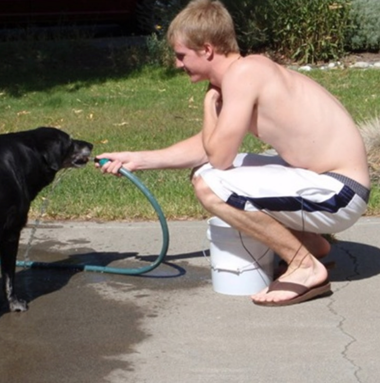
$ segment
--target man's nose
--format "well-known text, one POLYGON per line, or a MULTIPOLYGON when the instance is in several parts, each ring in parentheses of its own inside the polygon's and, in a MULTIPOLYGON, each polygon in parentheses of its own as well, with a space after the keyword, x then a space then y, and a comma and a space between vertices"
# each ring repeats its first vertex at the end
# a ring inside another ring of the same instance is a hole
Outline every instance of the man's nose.
POLYGON ((176 59, 175 62, 176 68, 183 68, 184 66, 182 61, 178 59, 176 59))

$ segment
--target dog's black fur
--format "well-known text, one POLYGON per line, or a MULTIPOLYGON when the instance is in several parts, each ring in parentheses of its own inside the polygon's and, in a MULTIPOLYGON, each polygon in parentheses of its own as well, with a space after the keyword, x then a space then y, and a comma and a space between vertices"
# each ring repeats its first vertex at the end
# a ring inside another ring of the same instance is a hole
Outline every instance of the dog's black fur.
POLYGON ((63 168, 84 166, 88 161, 93 145, 87 142, 71 139, 68 134, 58 129, 49 127, 41 127, 37 129, 0 135, 0 251, 1 267, 4 293, 8 302, 10 311, 26 311, 28 307, 26 302, 17 298, 14 291, 15 268, 21 230, 25 226, 31 202, 43 188, 52 182, 57 172, 63 168))

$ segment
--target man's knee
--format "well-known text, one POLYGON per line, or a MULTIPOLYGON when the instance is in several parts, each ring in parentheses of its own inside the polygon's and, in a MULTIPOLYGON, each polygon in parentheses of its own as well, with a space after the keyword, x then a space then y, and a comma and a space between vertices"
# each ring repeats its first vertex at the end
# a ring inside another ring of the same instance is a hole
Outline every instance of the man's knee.
POLYGON ((192 180, 192 184, 197 198, 206 209, 207 209, 207 207, 213 204, 218 198, 212 191, 206 183, 201 176, 194 176, 193 174, 192 180))
POLYGON ((196 196, 199 200, 203 199, 204 195, 207 193, 207 189, 208 187, 202 178, 203 177, 197 176, 196 177, 193 173, 191 180, 194 190, 196 196))

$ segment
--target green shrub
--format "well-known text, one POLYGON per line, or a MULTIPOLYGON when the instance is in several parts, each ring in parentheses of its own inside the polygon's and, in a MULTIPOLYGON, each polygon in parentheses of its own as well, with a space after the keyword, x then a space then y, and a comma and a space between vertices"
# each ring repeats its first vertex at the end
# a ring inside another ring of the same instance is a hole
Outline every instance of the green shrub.
MULTIPOLYGON (((344 55, 347 38, 347 28, 350 23, 350 0, 222 0, 231 13, 235 23, 238 42, 243 54, 266 50, 272 51, 275 56, 303 63, 314 63, 320 61, 337 60, 344 55)), ((151 51, 165 56, 158 61, 166 62, 167 51, 161 43, 164 38, 168 26, 177 13, 187 4, 190 0, 142 0, 138 6, 138 17, 141 28, 146 31, 155 35, 154 39, 150 41, 151 51)))
POLYGON ((320 61, 336 60, 344 56, 347 33, 347 28, 351 25, 350 20, 351 3, 347 0, 222 0, 229 10, 234 18, 239 45, 244 53, 250 53, 265 50, 277 59, 292 60, 302 63, 314 63, 320 61))
POLYGON ((228 9, 234 20, 236 33, 239 46, 243 54, 251 53, 262 50, 268 45, 268 39, 265 19, 263 15, 265 11, 265 6, 268 0, 222 0, 222 1, 228 9))
POLYGON ((320 61, 327 61, 333 59, 339 59, 343 55, 345 46, 346 28, 349 23, 350 5, 347 0, 268 0, 264 8, 263 15, 269 41, 271 48, 278 53, 301 63, 314 63, 320 61))
POLYGON ((349 32, 347 44, 349 49, 353 51, 365 51, 369 50, 376 51, 380 50, 380 0, 352 0, 352 8, 351 13, 352 27, 349 32))
POLYGON ((147 38, 146 42, 148 54, 147 61, 149 64, 162 66, 166 67, 170 67, 174 66, 174 55, 171 48, 170 48, 165 37, 160 37, 158 33, 153 33, 147 38))

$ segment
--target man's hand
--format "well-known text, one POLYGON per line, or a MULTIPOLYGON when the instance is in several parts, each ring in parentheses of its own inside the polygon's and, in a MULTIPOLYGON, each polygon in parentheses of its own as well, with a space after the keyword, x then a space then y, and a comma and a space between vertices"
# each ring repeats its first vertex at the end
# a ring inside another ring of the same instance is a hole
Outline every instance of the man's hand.
POLYGON ((134 153, 130 152, 116 152, 112 153, 104 153, 95 157, 99 160, 102 159, 106 159, 111 160, 102 166, 96 162, 96 167, 100 168, 103 173, 110 173, 115 175, 119 175, 119 169, 122 167, 130 171, 136 170, 132 158, 134 153))
POLYGON ((212 107, 214 108, 217 115, 219 115, 223 104, 222 96, 220 88, 215 87, 211 84, 210 83, 204 100, 205 108, 212 107))

